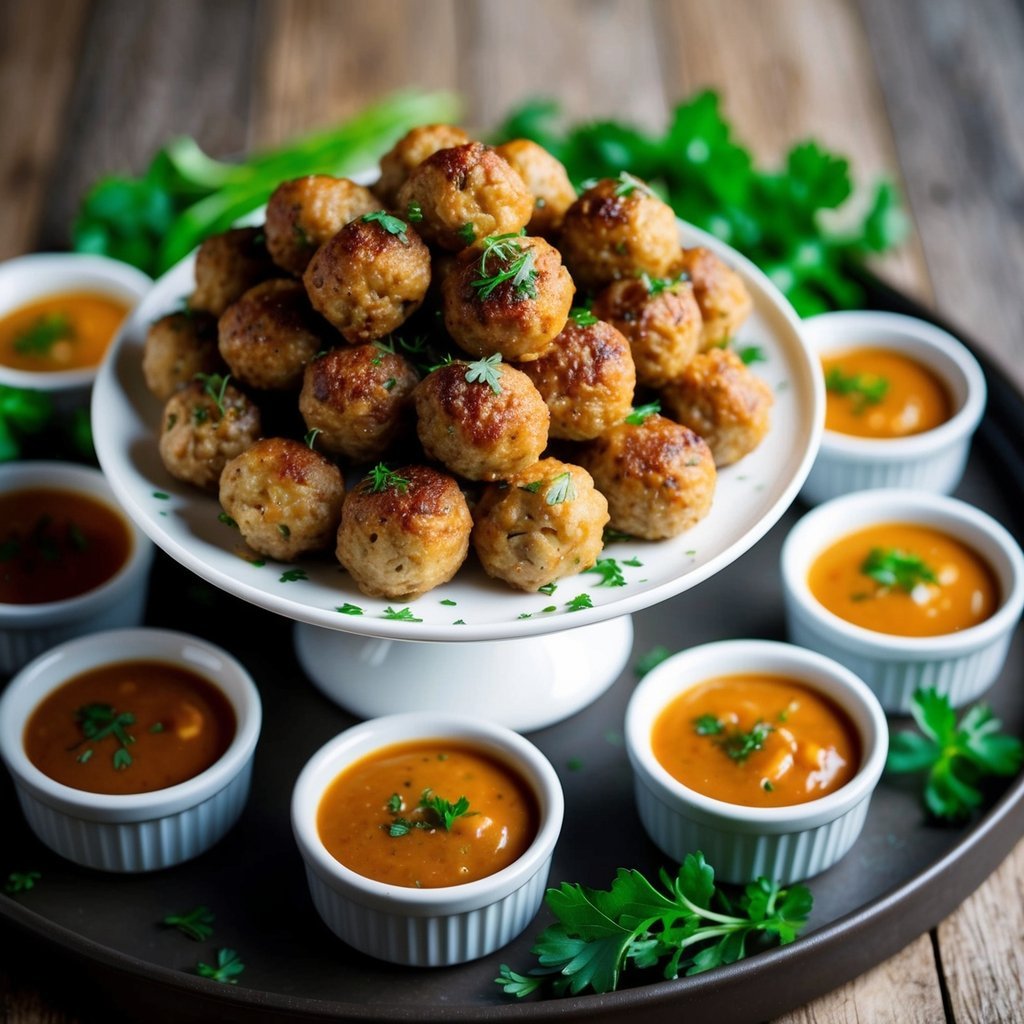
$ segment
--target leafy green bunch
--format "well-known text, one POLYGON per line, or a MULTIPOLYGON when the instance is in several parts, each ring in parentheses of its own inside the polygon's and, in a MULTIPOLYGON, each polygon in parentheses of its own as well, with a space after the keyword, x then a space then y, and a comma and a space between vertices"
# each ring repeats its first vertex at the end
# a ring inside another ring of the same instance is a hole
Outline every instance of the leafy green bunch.
POLYGON ((686 856, 674 880, 664 870, 659 874, 665 892, 657 890, 640 871, 620 869, 609 890, 596 890, 568 882, 546 892, 546 903, 559 921, 541 933, 531 951, 538 956, 538 966, 524 976, 502 964, 497 982, 507 994, 523 998, 549 982, 556 993, 577 994, 589 988, 598 994, 616 990, 626 968, 648 969, 661 965, 664 978, 695 974, 742 959, 769 939, 785 944, 793 941, 805 924, 812 907, 811 891, 800 885, 782 888, 762 877, 747 885, 733 902, 716 886, 713 869, 699 852, 686 856))
POLYGON ((711 233, 740 250, 766 271, 802 315, 810 315, 835 307, 852 307, 863 303, 862 291, 849 274, 850 264, 885 251, 902 239, 907 227, 894 186, 886 180, 877 184, 867 211, 840 230, 827 223, 854 194, 848 161, 809 140, 791 148, 781 169, 772 172, 757 167, 750 151, 734 138, 733 129, 721 113, 719 96, 709 89, 676 106, 664 134, 652 135, 618 122, 598 121, 561 129, 558 103, 548 100, 531 101, 509 115, 497 132, 497 141, 526 137, 540 143, 562 162, 576 185, 590 178, 617 178, 623 170, 650 183, 683 219, 711 233))

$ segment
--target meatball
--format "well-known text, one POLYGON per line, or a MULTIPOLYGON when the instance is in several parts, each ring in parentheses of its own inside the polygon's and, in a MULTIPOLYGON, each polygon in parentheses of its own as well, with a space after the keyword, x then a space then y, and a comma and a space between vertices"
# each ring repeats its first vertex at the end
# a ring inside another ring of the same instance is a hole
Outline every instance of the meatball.
POLYGON ((550 458, 546 458, 510 476, 505 484, 488 486, 474 512, 473 546, 486 572, 520 590, 535 591, 557 579, 584 571, 594 564, 603 546, 603 530, 608 521, 608 504, 585 469, 550 458))
POLYGON ((263 228, 250 227, 231 230, 208 237, 198 249, 195 261, 195 289, 189 300, 190 309, 206 312, 218 317, 245 292, 258 283, 276 275, 278 271, 266 248, 263 228))
POLYGON ((694 526, 711 509, 716 481, 716 469, 710 449, 701 437, 688 428, 654 413, 640 424, 622 423, 588 445, 580 460, 591 473, 596 487, 607 497, 611 527, 641 539, 656 540, 673 537, 694 526))
POLYGON ((347 495, 337 536, 336 558, 350 573, 361 591, 367 596, 408 601, 453 578, 467 556, 472 523, 467 501, 453 477, 425 466, 408 466, 392 472, 381 465, 347 495))
POLYGON ((161 401, 165 401, 176 391, 191 381, 197 373, 215 373, 222 365, 217 345, 217 319, 207 313, 187 311, 170 313, 153 322, 146 335, 142 360, 142 370, 148 390, 161 401))
POLYGON ((347 179, 321 175, 312 175, 283 182, 273 191, 267 204, 265 229, 267 249, 277 265, 295 276, 301 276, 316 250, 351 220, 366 213, 381 209, 381 205, 370 190, 347 179))
POLYGON ((414 127, 399 140, 392 149, 380 159, 380 177, 371 189, 384 206, 407 215, 407 209, 397 207, 397 199, 399 190, 406 180, 410 172, 424 160, 439 150, 469 143, 470 138, 461 128, 446 124, 431 124, 414 127))
POLYGON ((570 318, 563 330, 539 359, 519 366, 533 382, 547 405, 551 417, 549 433, 552 438, 576 441, 591 440, 622 421, 630 411, 636 382, 636 374, 629 343, 619 330, 604 321, 584 317, 582 323, 570 318))
POLYGON ((644 276, 613 282, 598 296, 593 305, 593 314, 611 323, 623 333, 630 343, 638 380, 641 384, 657 387, 679 375, 698 351, 702 326, 700 312, 689 282, 654 279, 644 276))
POLYGON ((437 151, 413 169, 398 193, 398 209, 406 211, 416 203, 423 219, 416 226, 425 239, 445 249, 457 251, 477 239, 496 234, 519 232, 529 222, 534 206, 534 199, 519 174, 492 148, 476 141, 437 151))
POLYGON ((444 277, 443 302, 445 326, 458 345, 465 351, 477 357, 499 353, 503 358, 524 361, 536 358, 564 327, 573 300, 574 286, 557 250, 541 238, 496 236, 483 240, 460 252, 455 269, 444 277))
POLYGON ((300 441, 276 437, 258 441, 225 465, 220 480, 220 502, 224 510, 237 524, 243 538, 254 551, 286 562, 305 553, 330 548, 340 519, 344 490, 341 472, 329 460, 300 441))
POLYGON ((371 344, 333 350, 307 364, 299 400, 299 407, 307 428, 318 430, 316 444, 328 453, 343 456, 355 462, 368 461, 380 457, 395 439, 404 423, 404 413, 411 408, 411 395, 420 378, 413 367, 403 356, 371 344))
POLYGON ((595 290, 618 278, 633 277, 642 271, 656 277, 665 276, 679 257, 679 234, 675 215, 670 207, 654 195, 642 181, 623 173, 618 179, 603 179, 584 192, 565 213, 559 244, 564 260, 578 287, 595 290))
POLYGON ((245 450, 261 435, 261 419, 259 410, 247 396, 228 383, 226 378, 211 374, 202 381, 193 381, 170 397, 164 408, 158 447, 164 466, 173 477, 209 491, 216 492, 222 469, 227 462, 245 450))
POLYGON ((264 282, 252 288, 226 310, 218 322, 219 351, 234 376, 251 387, 270 390, 293 390, 300 388, 305 365, 320 351, 333 343, 328 326, 313 313, 303 285, 296 280, 278 278, 264 282))
POLYGON ((417 434, 427 455, 443 463, 450 471, 472 480, 495 480, 502 479, 535 462, 547 445, 549 420, 548 408, 526 373, 496 361, 482 360, 476 363, 453 362, 434 370, 416 388, 413 395, 417 417, 417 434))
POLYGON ((534 209, 527 227, 528 233, 550 237, 560 229, 566 211, 577 197, 564 166, 546 150, 537 143, 527 139, 515 139, 496 147, 496 151, 519 173, 534 198, 534 209))
POLYGON ((751 372, 736 354, 728 350, 715 348, 696 356, 678 378, 667 385, 661 393, 666 409, 673 418, 697 431, 708 443, 719 468, 734 463, 756 448, 767 432, 774 398, 767 384, 751 372))
POLYGON ((702 339, 700 347, 703 351, 726 344, 745 321, 752 309, 752 300, 741 277, 712 251, 701 246, 683 250, 675 266, 689 278, 703 321, 702 339))

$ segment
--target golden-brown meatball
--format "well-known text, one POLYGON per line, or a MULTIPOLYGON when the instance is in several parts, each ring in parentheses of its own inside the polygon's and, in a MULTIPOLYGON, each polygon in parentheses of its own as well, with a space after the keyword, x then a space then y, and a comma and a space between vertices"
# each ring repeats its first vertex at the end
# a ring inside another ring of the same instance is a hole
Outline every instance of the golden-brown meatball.
POLYGON ((534 141, 526 139, 516 139, 497 146, 496 150, 521 176, 534 198, 534 209, 527 228, 528 233, 550 237, 560 229, 566 211, 577 197, 564 166, 550 153, 534 141))
POLYGON ((584 192, 566 211, 559 242, 563 258, 578 287, 595 290, 619 278, 633 277, 643 271, 656 278, 666 275, 679 257, 678 226, 672 209, 652 193, 642 181, 623 173, 618 179, 603 179, 584 192))
POLYGON ((459 127, 446 124, 431 124, 414 127, 399 140, 392 149, 380 159, 380 178, 372 187, 372 191, 384 205, 407 217, 409 211, 397 205, 398 192, 412 170, 424 160, 439 150, 469 143, 469 136, 459 127))
POLYGON ((405 213, 414 203, 422 218, 416 225, 425 240, 448 250, 457 251, 479 238, 491 235, 517 232, 529 222, 534 206, 533 198, 519 174, 492 148, 476 142, 438 150, 413 169, 398 193, 397 208, 405 213))
POLYGON ((226 310, 218 322, 219 351, 234 377, 252 387, 269 390, 290 390, 300 388, 305 365, 321 350, 334 343, 329 327, 314 313, 302 284, 296 280, 279 278, 266 281, 252 288, 226 310))
POLYGON ((708 443, 719 467, 732 464, 756 448, 769 429, 773 395, 767 384, 751 372, 736 354, 728 350, 716 348, 697 355, 678 378, 667 385, 661 393, 666 409, 673 418, 697 431, 708 443))
POLYGON ((287 438, 268 438, 257 442, 226 464, 220 479, 220 502, 225 512, 234 520, 247 544, 258 553, 286 561, 306 553, 329 548, 333 542, 341 514, 344 486, 340 472, 335 465, 300 441, 287 438))
POLYGON ((491 236, 458 253, 456 268, 445 276, 443 287, 444 324, 459 347, 475 357, 500 353, 504 359, 527 361, 537 357, 563 328, 572 304, 574 286, 557 250, 542 238, 511 236, 491 236))
POLYGON ((336 557, 349 572, 362 592, 369 596, 408 601, 451 579, 467 557, 472 521, 466 500, 453 477, 425 466, 408 466, 391 472, 380 465, 347 495, 337 536, 336 557))
POLYGON ((704 440, 691 430, 655 413, 639 424, 622 423, 586 446, 580 460, 593 476, 595 486, 607 497, 611 527, 638 538, 652 540, 674 537, 693 526, 709 512, 714 497, 716 470, 711 452, 704 440))
POLYGON ((416 370, 403 356, 373 344, 335 349, 317 358, 307 365, 299 401, 299 407, 307 428, 320 431, 316 439, 317 446, 329 453, 343 456, 354 462, 370 461, 381 456, 395 439, 404 423, 406 410, 411 410, 411 394, 419 380, 416 370))
POLYGON ((623 420, 631 409, 636 382, 636 374, 629 343, 620 331, 607 322, 585 315, 579 323, 571 317, 562 331, 538 359, 519 366, 534 383, 548 407, 551 417, 549 433, 552 438, 579 441, 593 439, 623 420))
POLYGON ((161 401, 165 401, 176 391, 191 381, 197 373, 209 374, 218 371, 222 365, 217 345, 217 319, 207 313, 187 311, 170 313, 153 322, 147 331, 142 360, 142 371, 148 390, 161 401))
POLYGON ((443 463, 450 471, 472 480, 500 480, 535 462, 548 443, 549 410, 534 385, 524 373, 495 359, 475 363, 453 362, 434 370, 418 385, 413 394, 417 417, 417 434, 427 455, 443 463))
POLYGON ((261 430, 260 412, 248 397, 231 385, 221 375, 211 375, 202 380, 194 381, 172 395, 165 405, 158 445, 161 458, 168 472, 175 478, 216 493, 222 469, 227 462, 245 450, 259 437, 261 430))
POLYGON ((311 303, 352 344, 376 340, 395 330, 420 307, 429 287, 431 276, 430 253, 420 236, 400 219, 388 214, 377 215, 370 213, 350 222, 318 250, 306 269, 304 280, 311 303))
POLYGON ((195 289, 189 300, 190 309, 206 312, 218 317, 245 292, 256 284, 276 275, 278 271, 266 249, 264 230, 256 226, 231 230, 208 237, 198 249, 195 262, 195 289))
POLYGON ((552 458, 546 458, 510 476, 505 484, 488 486, 474 512, 473 546, 486 572, 520 590, 535 591, 557 579, 584 571, 594 564, 602 548, 604 528, 608 521, 607 502, 584 469, 552 458))
POLYGON ((691 282, 696 300, 701 312, 703 324, 701 344, 701 351, 727 344, 744 322, 752 309, 752 300, 741 277, 712 251, 701 246, 682 250, 675 268, 684 272, 691 282))
POLYGON ((321 175, 311 175, 284 182, 275 189, 268 200, 265 227, 267 249, 277 265, 295 276, 301 276, 316 250, 350 221, 359 216, 383 208, 370 190, 347 179, 321 175))
POLYGON ((623 333, 630 343, 638 380, 641 384, 657 387, 678 376, 698 351, 702 326, 700 312, 689 282, 653 279, 643 276, 614 282, 599 294, 592 307, 593 314, 609 322, 623 333))

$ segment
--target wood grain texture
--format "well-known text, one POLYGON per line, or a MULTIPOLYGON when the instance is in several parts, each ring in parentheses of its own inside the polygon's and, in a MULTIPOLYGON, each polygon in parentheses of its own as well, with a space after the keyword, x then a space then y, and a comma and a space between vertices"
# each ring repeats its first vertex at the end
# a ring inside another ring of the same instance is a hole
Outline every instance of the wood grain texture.
POLYGON ((941 923, 937 931, 940 957, 954 1019, 959 1024, 989 1024, 993 1022, 1019 1022, 1024 1020, 1024 843, 1024 839, 1000 867, 954 914, 941 923))
POLYGON ((1024 60, 1024 8, 1014 0, 989 0, 968 4, 930 2, 926 0, 861 0, 865 25, 887 103, 911 207, 921 237, 939 312, 978 339, 1019 386, 1024 386, 1024 305, 1019 298, 1024 274, 1024 60))

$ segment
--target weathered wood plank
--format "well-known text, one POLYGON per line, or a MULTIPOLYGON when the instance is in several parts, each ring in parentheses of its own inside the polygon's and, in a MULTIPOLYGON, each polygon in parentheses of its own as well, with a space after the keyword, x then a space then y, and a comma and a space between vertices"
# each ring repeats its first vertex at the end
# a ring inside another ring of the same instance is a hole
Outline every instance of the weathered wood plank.
POLYGON ((994 874, 952 915, 939 925, 938 934, 940 957, 956 1024, 983 1024, 1024 1020, 1024 844, 1023 840, 994 874))
POLYGON ((829 995, 778 1019, 774 1024, 857 1024, 868 1021, 872 1024, 937 1024, 945 1019, 930 935, 926 934, 918 938, 895 956, 829 995))
POLYGON ((48 204, 47 185, 50 180, 54 157, 61 143, 73 77, 81 42, 81 27, 90 9, 88 4, 71 0, 42 4, 27 0, 0 3, 0 93, 3 97, 2 131, 0 135, 0 260, 29 251, 34 247, 38 222, 44 206, 48 204))
POLYGON ((1024 387, 1024 305, 1020 301, 1020 283, 1024 276, 1024 90, 1024 9, 1012 0, 990 0, 968 4, 878 0, 861 0, 864 20, 887 102, 909 199, 920 231, 939 311, 979 339, 1020 386, 1024 387))

